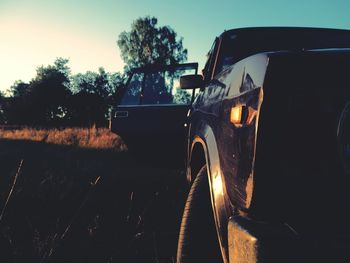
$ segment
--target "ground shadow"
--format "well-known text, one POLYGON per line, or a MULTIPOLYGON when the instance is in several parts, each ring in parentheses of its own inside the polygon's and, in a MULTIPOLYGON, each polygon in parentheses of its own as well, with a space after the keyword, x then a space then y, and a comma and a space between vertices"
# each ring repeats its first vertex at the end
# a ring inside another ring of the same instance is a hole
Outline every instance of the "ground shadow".
POLYGON ((62 146, 22 140, 0 140, 0 179, 0 209, 4 207, 17 172, 20 161, 23 160, 23 164, 17 176, 17 180, 0 222, 1 262, 172 262, 175 258, 177 238, 186 189, 183 171, 164 168, 156 168, 136 160, 128 153, 119 153, 111 151, 83 149, 70 146, 62 146))

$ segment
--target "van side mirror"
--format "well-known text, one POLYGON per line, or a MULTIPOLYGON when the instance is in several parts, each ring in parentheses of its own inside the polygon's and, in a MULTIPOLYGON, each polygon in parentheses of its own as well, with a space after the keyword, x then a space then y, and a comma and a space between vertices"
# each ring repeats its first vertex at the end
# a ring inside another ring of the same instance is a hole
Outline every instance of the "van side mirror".
POLYGON ((204 83, 203 79, 201 75, 185 75, 180 77, 180 88, 183 89, 191 89, 200 88, 204 87, 204 83))

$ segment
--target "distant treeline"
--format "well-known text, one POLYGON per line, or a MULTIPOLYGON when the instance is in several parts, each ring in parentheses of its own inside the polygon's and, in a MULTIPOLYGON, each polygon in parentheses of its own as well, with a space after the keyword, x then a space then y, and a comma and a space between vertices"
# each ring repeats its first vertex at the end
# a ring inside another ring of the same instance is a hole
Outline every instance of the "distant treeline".
POLYGON ((71 71, 68 65, 68 59, 61 58, 57 58, 53 65, 37 67, 36 76, 28 83, 20 81, 16 81, 7 92, 7 94, 0 94, 0 124, 13 125, 21 125, 47 127, 78 126, 85 127, 93 125, 102 126, 107 126, 110 110, 115 101, 115 94, 117 89, 121 86, 124 81, 124 76, 119 73, 110 73, 105 71, 102 67, 96 72, 89 71, 83 74, 71 75, 71 71))
MULTIPOLYGON (((89 71, 83 74, 71 75, 71 71, 68 65, 68 59, 57 58, 53 65, 38 67, 35 77, 28 83, 17 80, 5 95, 0 93, 0 124, 13 125, 21 125, 41 127, 88 126, 94 125, 107 126, 110 110, 115 103, 115 94, 125 80, 125 75, 118 73, 109 73, 100 67, 97 73, 89 71)), ((158 20, 154 17, 147 16, 136 19, 132 24, 129 32, 124 31, 119 35, 117 43, 121 51, 121 56, 125 63, 125 72, 129 72, 132 68, 150 65, 163 65, 180 63, 187 60, 187 49, 183 48, 182 38, 177 37, 177 33, 170 26, 157 26, 158 20)))

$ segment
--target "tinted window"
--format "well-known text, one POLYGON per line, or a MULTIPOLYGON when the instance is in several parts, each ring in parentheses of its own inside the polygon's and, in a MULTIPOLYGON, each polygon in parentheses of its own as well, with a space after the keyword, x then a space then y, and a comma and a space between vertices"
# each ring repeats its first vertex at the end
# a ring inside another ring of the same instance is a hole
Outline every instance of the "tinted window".
POLYGON ((158 72, 160 71, 156 72, 152 72, 145 75, 145 79, 143 92, 143 96, 141 102, 143 104, 170 104, 172 101, 172 96, 171 92, 167 86, 166 87, 165 81, 164 72, 158 72))
POLYGON ((143 73, 134 73, 129 83, 126 91, 120 103, 120 105, 137 105, 139 104, 141 91, 143 78, 143 73))
POLYGON ((145 75, 145 79, 143 92, 143 96, 141 102, 143 105, 158 104, 188 104, 191 102, 192 94, 192 90, 180 90, 179 80, 181 75, 195 74, 195 69, 180 68, 176 70, 161 71, 148 73, 145 75))
POLYGON ((211 79, 213 71, 214 64, 215 62, 216 54, 218 47, 219 42, 218 37, 213 44, 210 51, 209 51, 207 56, 208 58, 204 68, 203 71, 204 80, 207 81, 208 81, 211 79))
POLYGON ((166 85, 170 91, 172 95, 172 104, 189 104, 191 101, 193 90, 184 90, 180 89, 180 85, 179 82, 180 76, 193 74, 197 73, 195 69, 193 69, 180 68, 175 71, 166 71, 165 74, 165 79, 166 85))
POLYGON ((222 43, 220 48, 220 52, 215 74, 217 74, 236 62, 249 56, 258 53, 272 51, 290 50, 301 51, 299 50, 334 48, 346 48, 350 47, 350 31, 346 30, 305 29, 291 28, 266 28, 268 29, 233 30, 225 35, 222 39, 222 43))
POLYGON ((124 96, 121 101, 120 105, 171 105, 175 104, 180 105, 190 104, 192 98, 193 90, 184 90, 180 89, 179 80, 182 75, 196 74, 196 69, 191 66, 181 66, 176 68, 169 68, 168 70, 150 71, 146 73, 134 73, 131 79, 124 96))

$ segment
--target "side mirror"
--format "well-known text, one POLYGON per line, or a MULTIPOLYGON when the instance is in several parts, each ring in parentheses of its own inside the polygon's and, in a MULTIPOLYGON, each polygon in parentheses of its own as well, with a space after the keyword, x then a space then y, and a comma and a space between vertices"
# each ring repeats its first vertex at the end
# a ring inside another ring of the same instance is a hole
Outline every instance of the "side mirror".
POLYGON ((180 88, 183 89, 190 89, 201 88, 204 86, 204 82, 202 76, 200 75, 185 75, 180 77, 180 88))

